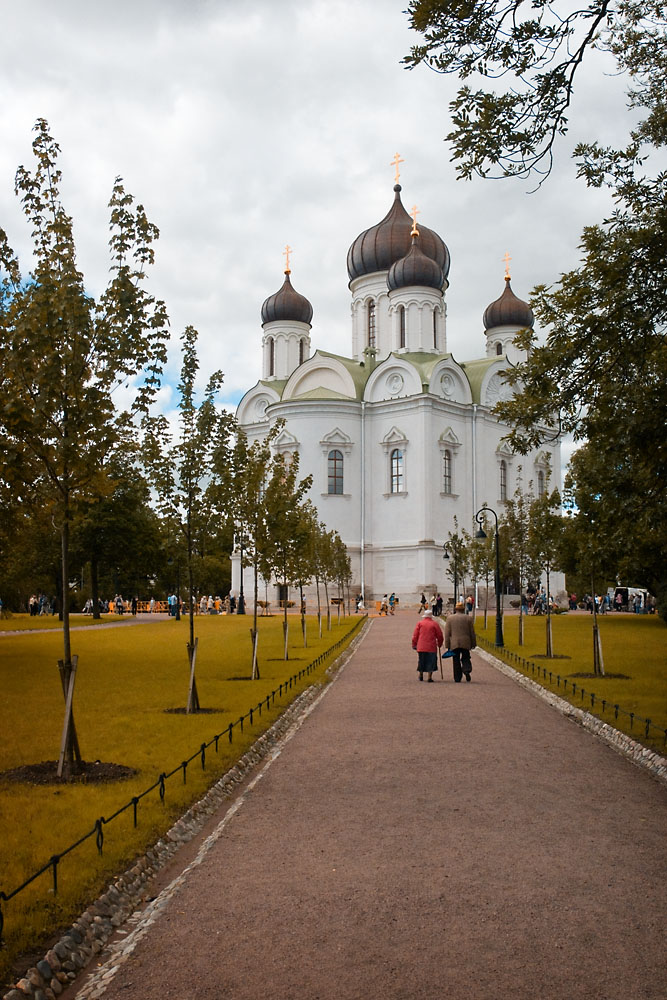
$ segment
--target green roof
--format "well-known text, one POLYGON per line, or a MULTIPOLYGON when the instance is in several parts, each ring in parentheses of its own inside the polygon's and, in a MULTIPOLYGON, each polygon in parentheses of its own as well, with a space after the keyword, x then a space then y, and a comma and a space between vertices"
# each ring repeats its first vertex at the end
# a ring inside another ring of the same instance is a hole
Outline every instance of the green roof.
POLYGON ((498 357, 488 357, 486 358, 460 363, 464 370, 471 388, 473 402, 477 404, 481 404, 481 386, 488 370, 492 366, 498 361, 498 357))

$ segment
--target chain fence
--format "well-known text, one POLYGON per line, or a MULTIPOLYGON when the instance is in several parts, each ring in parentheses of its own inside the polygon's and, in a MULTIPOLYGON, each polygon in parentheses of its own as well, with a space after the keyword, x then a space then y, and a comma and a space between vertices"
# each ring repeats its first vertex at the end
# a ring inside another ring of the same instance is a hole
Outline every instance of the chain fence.
POLYGON ((647 741, 662 742, 663 747, 667 746, 667 730, 653 722, 650 718, 644 718, 637 713, 627 710, 610 700, 604 698, 592 691, 588 691, 571 677, 564 677, 553 670, 525 658, 504 647, 499 648, 484 637, 478 637, 478 644, 498 658, 504 658, 509 664, 518 668, 526 675, 549 683, 551 689, 561 693, 577 707, 582 707, 604 721, 609 721, 608 716, 612 715, 614 721, 629 719, 629 731, 647 741))
POLYGON ((263 710, 270 710, 275 704, 275 700, 289 693, 303 678, 308 676, 345 644, 366 619, 365 615, 355 621, 354 626, 335 643, 306 666, 291 676, 248 711, 211 738, 208 742, 201 743, 191 756, 168 772, 161 772, 154 783, 139 794, 133 797, 110 816, 96 819, 91 829, 59 853, 52 855, 46 863, 33 873, 20 885, 10 892, 0 891, 0 946, 4 925, 4 916, 2 904, 13 899, 39 878, 47 873, 51 873, 52 891, 55 896, 58 892, 58 868, 61 861, 94 836, 98 854, 103 855, 104 839, 104 827, 131 809, 134 828, 138 826, 140 801, 157 790, 161 803, 165 801, 167 780, 181 774, 183 784, 187 784, 187 770, 190 764, 199 761, 203 771, 206 767, 206 752, 212 747, 218 752, 220 740, 227 740, 231 745, 236 729, 243 734, 245 724, 252 726, 262 715, 263 710))

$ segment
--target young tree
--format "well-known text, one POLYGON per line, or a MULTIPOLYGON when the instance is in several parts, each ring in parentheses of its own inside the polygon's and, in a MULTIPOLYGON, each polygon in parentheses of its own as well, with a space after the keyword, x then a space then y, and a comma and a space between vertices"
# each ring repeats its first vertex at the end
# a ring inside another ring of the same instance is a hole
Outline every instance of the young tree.
POLYGON ((189 688, 186 712, 191 713, 200 710, 195 674, 197 643, 194 632, 195 572, 198 539, 206 534, 206 529, 223 511, 219 481, 229 463, 232 415, 216 408, 215 399, 222 385, 223 375, 219 370, 209 378, 200 403, 196 402, 196 380, 199 368, 196 346, 198 335, 194 327, 188 326, 182 336, 182 364, 179 386, 179 439, 174 444, 165 415, 151 418, 144 441, 143 454, 148 475, 157 494, 157 504, 161 516, 172 525, 185 542, 189 616, 189 640, 187 647, 189 666, 189 688))
POLYGON ((517 487, 512 497, 506 502, 501 524, 506 528, 507 542, 507 551, 510 565, 515 572, 519 583, 520 596, 519 619, 519 645, 523 645, 524 637, 523 604, 523 589, 529 581, 539 578, 540 570, 531 557, 531 511, 535 498, 532 492, 532 483, 528 483, 528 490, 524 491, 521 466, 518 467, 517 487))
POLYGON ((553 657, 552 619, 551 610, 550 575, 553 570, 558 568, 558 563, 563 524, 560 508, 561 501, 559 491, 555 490, 550 493, 546 491, 532 501, 529 508, 530 526, 528 541, 528 557, 541 567, 545 574, 546 582, 546 657, 553 657))
POLYGON ((342 605, 344 610, 345 590, 348 589, 348 601, 349 599, 349 588, 352 578, 351 562, 345 545, 337 531, 334 531, 333 544, 333 567, 334 577, 338 585, 338 595, 339 599, 338 608, 338 616, 340 621, 340 611, 342 605))
POLYGON ((60 536, 63 627, 63 656, 61 672, 68 697, 58 769, 59 776, 70 772, 74 762, 70 720, 77 659, 72 657, 69 621, 70 566, 69 553, 71 522, 78 504, 107 494, 104 461, 136 413, 145 411, 156 390, 165 356, 168 320, 164 306, 142 287, 159 233, 117 178, 111 198, 111 282, 96 301, 85 289, 83 274, 78 270, 72 222, 60 202, 59 148, 44 120, 37 121, 33 148, 36 163, 34 174, 21 165, 16 174, 16 188, 34 236, 34 268, 25 281, 4 230, 0 229, 0 392, 5 403, 0 412, 0 446, 4 454, 3 477, 13 490, 38 494, 50 508, 60 536), (134 387, 134 397, 125 414, 116 413, 112 393, 127 382, 134 387))
MULTIPOLYGON (((258 545, 260 571, 266 579, 274 578, 283 588, 285 593, 299 575, 299 558, 308 537, 308 521, 302 515, 304 497, 312 483, 312 475, 298 481, 299 457, 297 451, 291 459, 280 453, 274 457, 270 479, 266 486, 265 499, 266 516, 262 536, 258 545)), ((284 659, 288 660, 288 638, 287 599, 284 599, 284 659)))
POLYGON ((453 581, 454 591, 454 603, 460 598, 458 584, 463 582, 469 569, 470 545, 470 536, 463 531, 459 532, 458 519, 454 517, 455 532, 448 532, 447 539, 448 539, 444 557, 447 576, 453 581))
POLYGON ((259 679, 260 674, 258 660, 258 603, 260 564, 260 548, 265 542, 267 535, 267 484, 270 478, 273 459, 273 445, 284 424, 284 420, 277 420, 263 439, 249 445, 245 433, 241 428, 237 428, 235 446, 231 456, 228 478, 223 487, 229 500, 228 511, 237 540, 243 540, 240 572, 247 567, 253 567, 253 626, 251 631, 252 653, 251 679, 259 679))

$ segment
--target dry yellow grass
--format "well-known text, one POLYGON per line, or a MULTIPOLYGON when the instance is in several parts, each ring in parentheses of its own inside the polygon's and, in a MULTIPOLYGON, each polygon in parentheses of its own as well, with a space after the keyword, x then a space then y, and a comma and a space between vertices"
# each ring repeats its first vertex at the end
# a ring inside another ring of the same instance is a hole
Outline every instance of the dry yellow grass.
MULTIPOLYGON (((135 777, 106 785, 37 786, 0 781, 0 891, 11 892, 52 857, 93 828, 97 818, 107 817, 196 752, 199 747, 264 700, 262 714, 255 713, 253 726, 234 727, 232 745, 226 736, 206 752, 206 771, 197 759, 188 766, 186 785, 180 772, 167 781, 164 805, 156 790, 140 801, 138 829, 133 829, 132 808, 104 828, 104 855, 98 856, 94 836, 59 864, 58 895, 54 897, 48 872, 9 902, 3 903, 5 949, 0 960, 0 979, 7 975, 8 962, 18 951, 45 939, 56 928, 70 921, 100 890, 113 873, 121 870, 150 844, 237 759, 306 685, 323 680, 326 662, 266 709, 265 697, 350 631, 356 619, 344 619, 319 641, 315 619, 308 619, 308 648, 303 647, 299 618, 290 619, 289 661, 283 661, 282 621, 279 617, 259 619, 260 680, 250 681, 250 617, 218 617, 198 619, 197 685, 202 708, 215 710, 213 714, 183 715, 167 711, 185 707, 188 692, 187 621, 168 620, 122 628, 89 628, 73 635, 73 652, 79 656, 74 711, 82 758, 126 765, 138 771, 135 777)), ((61 634, 50 630, 0 638, 0 673, 3 695, 0 707, 0 771, 58 758, 64 705, 57 665, 61 652, 61 634)))
MULTIPOLYGON (((545 617, 528 616, 524 620, 525 630, 523 647, 518 645, 518 616, 505 616, 504 621, 505 648, 540 667, 540 675, 508 659, 511 665, 568 700, 577 707, 584 708, 659 752, 666 753, 664 736, 651 726, 647 738, 644 724, 637 721, 637 717, 651 720, 657 727, 667 728, 667 628, 658 616, 611 614, 598 616, 605 671, 605 677, 577 676, 591 674, 593 669, 592 615, 557 615, 552 618, 554 659, 546 659, 545 617), (545 679, 542 672, 546 669, 552 676, 545 679), (630 723, 629 713, 635 713, 635 719, 630 723), (619 706, 618 719, 614 710, 615 705, 619 706), (572 694, 572 683, 577 687, 572 694)), ((483 617, 479 616, 476 623, 477 633, 493 644, 495 633, 495 616, 489 615, 487 630, 483 630, 483 617)), ((494 655, 502 655, 493 647, 494 655)))

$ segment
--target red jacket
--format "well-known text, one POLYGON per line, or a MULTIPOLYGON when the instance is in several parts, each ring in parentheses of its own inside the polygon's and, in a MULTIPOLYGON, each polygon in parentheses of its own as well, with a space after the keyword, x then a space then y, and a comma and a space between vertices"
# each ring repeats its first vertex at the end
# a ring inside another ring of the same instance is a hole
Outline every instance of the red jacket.
POLYGON ((415 627, 412 638, 412 647, 419 652, 435 652, 438 647, 442 646, 444 637, 439 623, 429 616, 420 620, 415 627))

